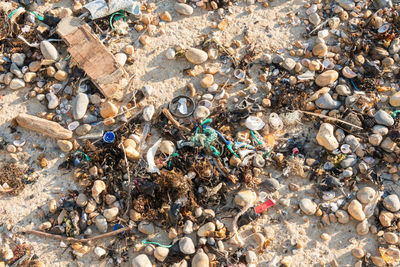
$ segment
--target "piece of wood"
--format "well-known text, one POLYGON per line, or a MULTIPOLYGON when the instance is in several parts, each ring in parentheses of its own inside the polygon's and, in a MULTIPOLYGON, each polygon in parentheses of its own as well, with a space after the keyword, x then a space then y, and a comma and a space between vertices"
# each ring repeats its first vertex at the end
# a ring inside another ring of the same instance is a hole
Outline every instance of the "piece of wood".
POLYGON ((164 108, 162 111, 163 113, 172 124, 177 128, 182 131, 186 132, 190 132, 190 129, 180 124, 173 116, 167 108, 164 108))
POLYGON ((363 130, 363 128, 348 122, 343 120, 332 117, 317 113, 309 112, 308 111, 296 110, 297 111, 313 116, 315 116, 329 120, 342 123, 350 126, 360 130, 363 130))
POLYGON ((66 129, 56 122, 44 119, 34 116, 26 114, 20 114, 16 117, 16 121, 19 126, 51 137, 59 139, 72 139, 73 132, 67 129, 66 129))
POLYGON ((75 17, 66 17, 60 21, 57 27, 57 32, 69 46, 68 50, 71 55, 73 60, 77 63, 78 67, 82 68, 90 78, 95 85, 106 97, 111 98, 117 92, 122 89, 128 84, 129 76, 123 67, 116 62, 115 58, 92 32, 90 26, 75 17))

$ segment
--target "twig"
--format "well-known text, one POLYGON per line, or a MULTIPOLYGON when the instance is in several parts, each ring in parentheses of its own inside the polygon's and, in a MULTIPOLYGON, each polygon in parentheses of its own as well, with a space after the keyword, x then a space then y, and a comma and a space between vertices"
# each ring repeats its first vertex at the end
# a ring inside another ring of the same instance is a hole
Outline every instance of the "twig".
POLYGON ((129 163, 127 159, 126 152, 123 144, 121 143, 120 145, 122 148, 124 156, 124 160, 126 165, 127 174, 128 178, 128 200, 126 210, 124 214, 125 217, 127 215, 130 208, 131 198, 130 186, 131 184, 131 179, 129 167, 129 163))
POLYGON ((310 35, 315 31, 319 29, 329 22, 329 20, 332 18, 328 18, 328 19, 321 23, 312 30, 309 34, 310 35))
POLYGON ((343 120, 328 116, 316 113, 305 111, 300 110, 296 110, 296 111, 304 113, 310 115, 327 119, 334 121, 340 122, 344 124, 346 124, 355 128, 360 129, 358 130, 363 130, 363 128, 348 122, 343 120))
POLYGON ((175 119, 167 108, 164 108, 162 111, 163 113, 167 118, 174 126, 180 130, 187 132, 190 132, 190 129, 184 126, 183 126, 175 119))
POLYGON ((56 235, 44 232, 35 230, 25 230, 22 232, 29 234, 55 239, 56 239, 68 242, 79 242, 86 243, 94 241, 105 238, 114 236, 126 231, 130 230, 132 228, 129 226, 114 231, 99 235, 89 238, 80 239, 71 237, 66 237, 58 235, 56 235))
POLYGON ((230 174, 229 172, 222 163, 220 159, 221 158, 215 158, 215 162, 216 162, 219 168, 226 175, 228 179, 230 179, 232 183, 236 184, 238 180, 238 178, 234 175, 230 174))

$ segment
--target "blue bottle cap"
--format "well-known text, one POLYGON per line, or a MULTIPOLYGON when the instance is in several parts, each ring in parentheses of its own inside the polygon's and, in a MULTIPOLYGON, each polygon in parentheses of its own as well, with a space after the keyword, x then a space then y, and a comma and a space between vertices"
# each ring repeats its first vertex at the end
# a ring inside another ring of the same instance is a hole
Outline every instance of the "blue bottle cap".
POLYGON ((111 131, 107 132, 106 132, 103 137, 104 142, 109 143, 110 143, 114 142, 115 138, 115 134, 111 131))

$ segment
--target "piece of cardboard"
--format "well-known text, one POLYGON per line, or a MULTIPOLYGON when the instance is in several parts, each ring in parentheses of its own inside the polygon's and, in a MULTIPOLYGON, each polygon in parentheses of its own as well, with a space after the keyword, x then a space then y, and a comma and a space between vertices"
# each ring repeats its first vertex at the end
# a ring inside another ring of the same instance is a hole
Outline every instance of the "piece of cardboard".
POLYGON ((60 21, 57 27, 57 32, 69 46, 68 50, 71 55, 73 60, 77 63, 78 67, 82 68, 96 86, 106 97, 110 98, 117 92, 122 89, 127 85, 129 76, 122 66, 117 63, 115 58, 91 31, 91 29, 88 25, 77 18, 71 16, 65 18, 60 21))

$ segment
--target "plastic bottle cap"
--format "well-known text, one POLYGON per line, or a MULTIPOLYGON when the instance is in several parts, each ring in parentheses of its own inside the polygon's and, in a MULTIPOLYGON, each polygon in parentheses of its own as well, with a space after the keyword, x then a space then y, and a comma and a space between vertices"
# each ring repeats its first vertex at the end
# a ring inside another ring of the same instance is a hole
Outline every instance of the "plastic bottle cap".
POLYGON ((115 138, 115 134, 113 132, 109 131, 110 132, 106 132, 103 137, 104 142, 109 143, 110 143, 114 142, 115 138))

